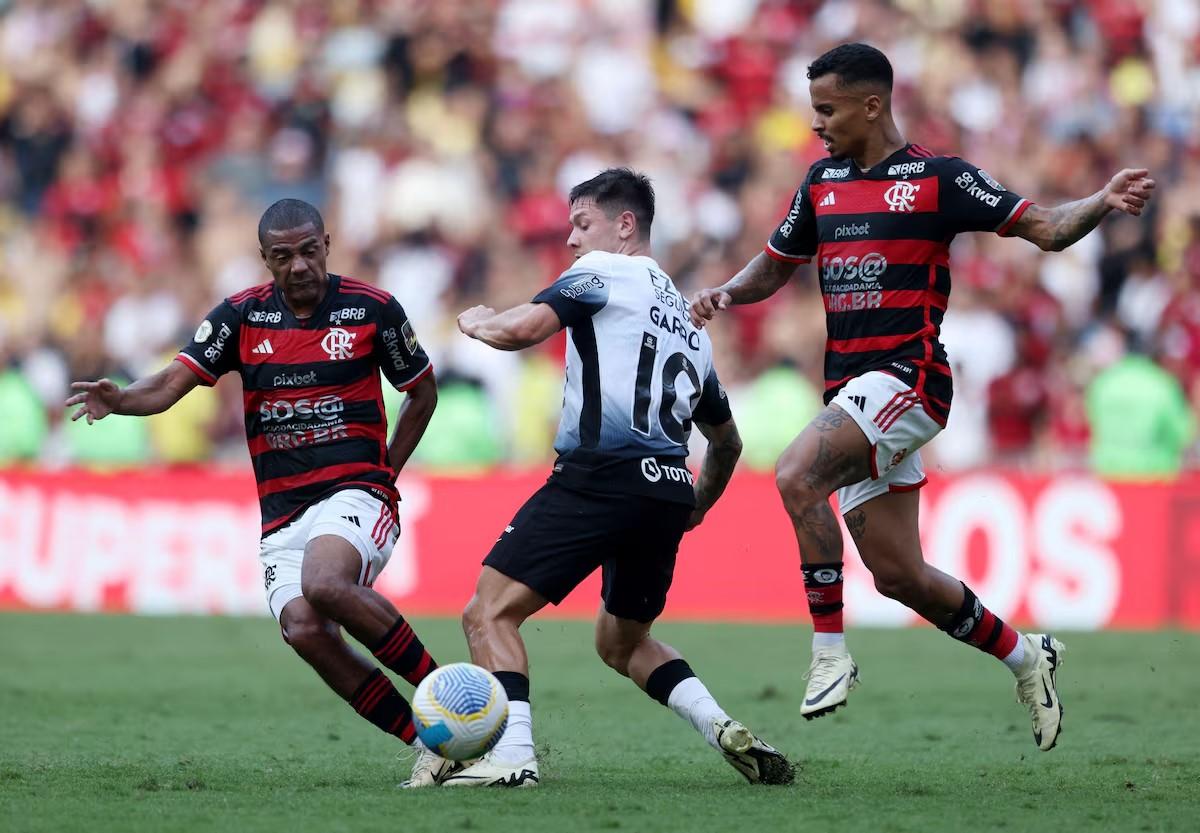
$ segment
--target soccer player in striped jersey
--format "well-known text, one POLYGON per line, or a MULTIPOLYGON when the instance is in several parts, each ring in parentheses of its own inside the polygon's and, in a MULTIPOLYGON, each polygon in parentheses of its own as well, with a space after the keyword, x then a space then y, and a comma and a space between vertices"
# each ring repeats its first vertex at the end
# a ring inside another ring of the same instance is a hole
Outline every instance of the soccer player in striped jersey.
POLYGON ((652 625, 664 608, 682 535, 702 522, 729 482, 741 450, 741 441, 712 361, 711 341, 688 321, 686 301, 649 253, 655 194, 647 177, 625 168, 605 171, 572 189, 569 200, 570 246, 576 263, 529 302, 502 312, 481 305, 463 312, 457 321, 462 332, 495 348, 512 351, 536 345, 565 327, 568 341, 562 417, 554 445, 558 456, 548 481, 521 507, 488 554, 462 619, 473 661, 495 672, 509 698, 509 722, 497 745, 479 762, 445 779, 444 786, 536 787, 540 776, 533 740, 528 657, 519 630, 525 620, 550 603, 556 604, 597 568, 602 569, 602 603, 595 626, 595 648, 605 663, 685 720, 750 783, 790 784, 795 770, 786 758, 725 712, 677 650, 653 637, 652 625), (687 444, 693 424, 710 440, 697 477, 686 468, 687 444))
POLYGON ((287 198, 270 206, 260 220, 258 232, 262 258, 273 280, 228 297, 205 317, 190 342, 166 368, 122 389, 108 379, 72 384, 80 392, 66 401, 91 423, 112 413, 142 416, 164 412, 198 384, 213 385, 224 372, 238 372, 242 380, 246 434, 262 512, 260 553, 267 601, 285 640, 362 718, 419 749, 409 786, 428 786, 456 767, 418 744, 409 704, 378 666, 350 647, 341 634, 342 627, 371 650, 377 662, 415 685, 437 666, 402 615, 371 586, 388 561, 399 531, 395 480, 423 435, 436 405, 437 389, 431 365, 398 301, 374 286, 325 271, 330 240, 319 212, 306 202, 287 198), (379 372, 407 395, 389 441, 379 372))
POLYGON ((769 297, 789 280, 799 264, 815 261, 826 310, 825 408, 781 455, 776 471, 778 485, 798 540, 808 601, 814 621, 813 654, 802 712, 810 720, 842 706, 858 680, 858 668, 847 650, 842 627, 842 535, 827 498, 837 491, 839 509, 879 592, 904 604, 953 637, 997 657, 1015 674, 1018 700, 1030 709, 1035 743, 1044 751, 1056 745, 1063 713, 1055 682, 1063 645, 1049 635, 1019 633, 989 611, 965 584, 924 562, 918 534, 918 493, 926 478, 918 450, 945 426, 952 393, 950 365, 937 336, 950 293, 949 246, 956 233, 982 231, 1025 238, 1047 251, 1060 251, 1083 237, 1111 210, 1140 215, 1155 186, 1145 169, 1124 169, 1089 198, 1047 209, 1006 190, 986 172, 957 157, 939 156, 904 139, 891 114, 892 67, 882 52, 863 44, 844 44, 820 56, 808 69, 814 129, 830 155, 811 166, 787 213, 762 252, 726 284, 696 294, 689 311, 698 327, 732 304, 754 303, 769 297))

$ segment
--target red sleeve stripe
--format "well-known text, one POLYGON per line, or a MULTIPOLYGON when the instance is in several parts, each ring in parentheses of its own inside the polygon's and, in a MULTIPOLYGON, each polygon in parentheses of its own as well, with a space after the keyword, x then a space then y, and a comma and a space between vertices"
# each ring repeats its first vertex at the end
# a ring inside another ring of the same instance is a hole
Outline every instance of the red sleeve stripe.
POLYGON ((916 144, 912 144, 910 147, 910 152, 915 156, 927 158, 933 158, 935 154, 934 154, 923 146, 916 144))
POLYGON ((193 358, 185 353, 180 352, 174 360, 179 361, 187 367, 199 377, 201 381, 210 386, 216 384, 217 378, 207 371, 193 358))
POLYGON ((268 282, 239 292, 229 297, 229 302, 233 304, 238 304, 252 297, 261 299, 267 297, 273 289, 273 283, 268 282))
POLYGON ((260 499, 275 494, 298 488, 382 470, 378 463, 364 462, 356 462, 323 467, 299 473, 261 481, 258 485, 258 494, 260 499))
POLYGON ((1003 223, 996 228, 996 233, 1001 236, 1010 236, 1011 229, 1025 212, 1033 203, 1027 199, 1021 199, 1013 209, 1003 223))
POLYGON ((396 388, 399 392, 406 392, 412 388, 433 371, 432 363, 430 362, 423 370, 412 379, 403 385, 396 388))
POLYGON ((778 261, 795 264, 805 264, 811 262, 811 256, 796 256, 788 255, 778 250, 768 241, 764 250, 769 256, 778 261))
POLYGON ((351 294, 362 294, 367 295, 385 303, 391 299, 390 294, 380 288, 352 279, 343 278, 339 287, 340 292, 351 294))

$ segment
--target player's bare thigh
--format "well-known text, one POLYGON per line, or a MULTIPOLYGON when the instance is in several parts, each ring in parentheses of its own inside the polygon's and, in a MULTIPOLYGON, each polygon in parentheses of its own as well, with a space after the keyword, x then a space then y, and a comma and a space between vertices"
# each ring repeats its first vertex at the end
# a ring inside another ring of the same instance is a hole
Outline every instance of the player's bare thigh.
POLYGON ((776 466, 776 480, 786 501, 790 495, 811 494, 826 498, 840 487, 861 481, 870 477, 870 443, 862 430, 848 414, 836 405, 830 404, 822 410, 780 456, 776 466))

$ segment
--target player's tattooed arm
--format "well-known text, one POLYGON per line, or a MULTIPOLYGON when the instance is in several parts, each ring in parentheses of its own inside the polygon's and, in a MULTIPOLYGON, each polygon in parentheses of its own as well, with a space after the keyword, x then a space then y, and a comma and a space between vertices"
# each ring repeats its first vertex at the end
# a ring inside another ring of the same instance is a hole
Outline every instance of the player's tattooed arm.
POLYGON ((85 416, 89 424, 113 413, 125 415, 142 416, 160 413, 168 409, 200 383, 197 375, 179 362, 173 362, 162 370, 135 382, 124 388, 106 378, 93 382, 72 382, 71 387, 78 392, 66 400, 66 406, 81 406, 71 417, 73 421, 85 416))
POLYGON ((761 252, 726 283, 719 287, 701 290, 694 297, 688 310, 694 326, 701 327, 715 316, 716 312, 734 304, 748 304, 764 300, 780 289, 791 277, 795 271, 796 264, 779 261, 761 252))
POLYGON ((500 313, 489 307, 477 306, 465 311, 458 316, 458 325, 461 332, 470 337, 484 342, 497 349, 509 351, 518 350, 540 343, 563 327, 557 313, 546 303, 526 303, 500 313))
POLYGON ((387 449, 389 463, 394 473, 398 475, 410 457, 424 433, 435 410, 438 397, 436 379, 431 371, 419 380, 415 385, 407 389, 405 398, 399 410, 397 421, 387 449))
POLYGON ((695 486, 696 507, 688 523, 689 530, 699 525, 726 488, 731 478, 742 450, 743 445, 734 420, 730 419, 719 425, 708 425, 698 422, 696 424, 709 442, 695 486))
POLYGON ((1124 169, 1115 175, 1105 187, 1096 193, 1083 199, 1051 208, 1031 205, 1012 228, 1014 234, 1032 242, 1045 251, 1062 251, 1090 233, 1110 211, 1117 210, 1138 217, 1153 194, 1155 181, 1149 178, 1147 169, 1124 169))

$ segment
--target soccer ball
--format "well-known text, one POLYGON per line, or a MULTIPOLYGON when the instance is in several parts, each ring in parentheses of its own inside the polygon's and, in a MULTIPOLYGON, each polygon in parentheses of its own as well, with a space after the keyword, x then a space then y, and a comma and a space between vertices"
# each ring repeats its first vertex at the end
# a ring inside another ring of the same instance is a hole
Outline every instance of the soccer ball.
POLYGON ((416 688, 412 705, 418 735, 426 747, 444 758, 461 761, 480 757, 494 746, 507 726, 508 702, 505 691, 495 676, 483 668, 469 663, 453 663, 436 668, 416 688))

